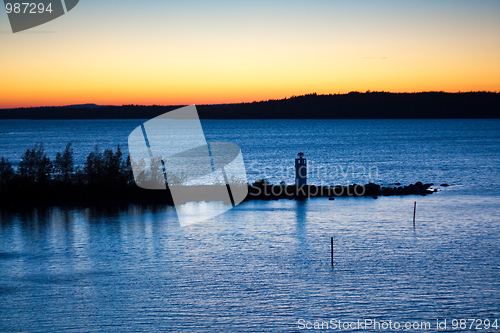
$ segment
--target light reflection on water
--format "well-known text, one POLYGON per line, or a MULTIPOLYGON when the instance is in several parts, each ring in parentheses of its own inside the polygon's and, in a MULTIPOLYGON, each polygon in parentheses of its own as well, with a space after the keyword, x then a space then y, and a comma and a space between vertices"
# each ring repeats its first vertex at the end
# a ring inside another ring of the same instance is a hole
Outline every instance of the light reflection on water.
POLYGON ((449 196, 438 193, 425 197, 340 198, 333 201, 314 199, 303 202, 293 201, 247 202, 205 223, 181 228, 171 207, 131 207, 99 209, 40 209, 19 213, 2 212, 0 227, 0 331, 198 331, 293 331, 299 319, 313 320, 378 318, 389 320, 433 320, 440 318, 500 318, 500 254, 498 196, 449 196), (414 200, 417 200, 417 229, 413 229, 411 220, 414 200), (330 265, 330 237, 334 237, 334 269, 330 265))

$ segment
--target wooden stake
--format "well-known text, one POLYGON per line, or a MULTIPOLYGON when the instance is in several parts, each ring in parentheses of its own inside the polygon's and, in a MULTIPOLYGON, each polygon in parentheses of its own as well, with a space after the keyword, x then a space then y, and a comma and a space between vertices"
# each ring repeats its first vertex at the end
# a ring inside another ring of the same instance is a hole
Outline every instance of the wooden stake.
POLYGON ((333 237, 331 237, 331 264, 332 268, 334 264, 333 257, 333 237))
POLYGON ((415 229, 415 223, 416 209, 416 204, 417 204, 415 200, 414 204, 414 208, 413 221, 413 225, 415 229))

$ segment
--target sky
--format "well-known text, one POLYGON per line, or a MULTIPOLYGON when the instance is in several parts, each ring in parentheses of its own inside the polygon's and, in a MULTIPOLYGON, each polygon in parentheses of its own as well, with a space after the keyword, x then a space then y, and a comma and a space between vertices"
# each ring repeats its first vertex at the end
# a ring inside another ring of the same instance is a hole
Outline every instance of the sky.
POLYGON ((417 92, 422 91, 500 91, 500 0, 364 1, 309 0, 305 1, 177 0, 80 0, 79 4, 71 11, 57 19, 26 31, 12 34, 5 8, 0 8, 0 108, 95 103, 105 105, 139 104, 176 105, 233 103, 277 99, 310 93, 331 94, 364 91, 417 92))

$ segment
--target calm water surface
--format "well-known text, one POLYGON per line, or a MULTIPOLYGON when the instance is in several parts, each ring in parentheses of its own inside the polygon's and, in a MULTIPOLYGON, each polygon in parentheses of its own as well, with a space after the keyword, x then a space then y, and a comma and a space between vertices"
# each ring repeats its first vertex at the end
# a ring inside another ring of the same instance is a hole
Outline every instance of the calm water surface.
MULTIPOLYGON (((299 331, 298 319, 314 321, 373 319, 405 322, 430 321, 435 332, 435 319, 500 319, 500 171, 500 122, 496 120, 402 120, 312 121, 203 121, 205 133, 210 141, 230 141, 241 145, 250 180, 265 177, 276 183, 280 181, 293 182, 290 166, 297 151, 304 151, 310 162, 310 182, 331 184, 370 181, 386 184, 422 181, 435 183, 440 192, 424 197, 339 198, 334 201, 315 199, 299 202, 289 200, 245 203, 205 223, 180 228, 173 207, 54 208, 0 213, 0 332, 124 332, 186 331, 191 332, 284 332, 299 331), (412 228, 413 201, 417 201, 417 226, 412 228), (330 237, 334 238, 334 268, 330 264, 330 237), (447 188, 438 186, 443 182, 451 184, 447 188), (345 172, 349 166, 358 172, 345 172)), ((0 154, 17 163, 20 154, 35 143, 43 141, 50 156, 63 149, 66 143, 73 140, 79 164, 96 144, 103 148, 126 144, 127 136, 141 121, 4 121, 0 123, 0 145, 0 154)))

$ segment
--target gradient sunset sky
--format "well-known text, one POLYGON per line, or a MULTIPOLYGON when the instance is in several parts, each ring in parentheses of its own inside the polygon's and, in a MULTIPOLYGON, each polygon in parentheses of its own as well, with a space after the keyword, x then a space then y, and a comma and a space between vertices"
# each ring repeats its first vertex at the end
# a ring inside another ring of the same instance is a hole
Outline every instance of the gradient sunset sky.
POLYGON ((314 92, 324 94, 366 90, 400 92, 435 91, 500 91, 500 0, 477 0, 381 1, 369 0, 245 1, 145 0, 139 1, 117 0, 80 0, 78 6, 62 17, 24 32, 12 34, 5 8, 0 9, 0 108, 28 106, 46 106, 90 103, 119 105, 126 104, 197 104, 228 103, 282 98, 314 92))

